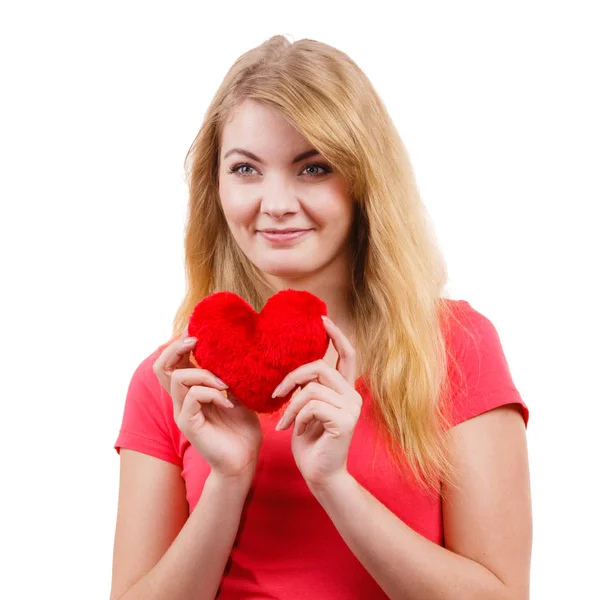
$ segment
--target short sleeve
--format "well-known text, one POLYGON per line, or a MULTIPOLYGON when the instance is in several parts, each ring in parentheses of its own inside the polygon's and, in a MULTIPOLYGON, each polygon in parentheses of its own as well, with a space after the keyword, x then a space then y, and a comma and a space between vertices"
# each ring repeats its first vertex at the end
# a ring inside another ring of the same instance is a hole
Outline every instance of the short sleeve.
POLYGON ((179 450, 180 446, 179 430, 174 420, 172 401, 169 395, 163 389, 153 369, 153 364, 159 354, 160 349, 155 351, 141 362, 135 370, 130 381, 125 399, 123 415, 120 430, 114 447, 118 454, 121 448, 125 448, 138 451, 172 463, 181 467, 182 461, 179 450))
POLYGON ((529 410, 516 387, 496 328, 488 318, 473 308, 466 300, 455 301, 455 315, 459 323, 455 324, 450 346, 454 356, 449 370, 452 386, 450 413, 451 427, 498 407, 514 403, 519 406, 526 428, 529 420, 529 410))

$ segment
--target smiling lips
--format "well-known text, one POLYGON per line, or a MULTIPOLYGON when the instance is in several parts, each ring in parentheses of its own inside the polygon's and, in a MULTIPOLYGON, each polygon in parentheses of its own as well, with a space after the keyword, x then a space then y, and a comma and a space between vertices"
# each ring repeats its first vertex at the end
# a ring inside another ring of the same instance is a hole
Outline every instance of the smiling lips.
POLYGON ((286 242, 295 240, 309 233, 312 229, 300 229, 296 228, 278 229, 271 228, 271 229, 258 230, 257 232, 267 240, 273 242, 286 242))

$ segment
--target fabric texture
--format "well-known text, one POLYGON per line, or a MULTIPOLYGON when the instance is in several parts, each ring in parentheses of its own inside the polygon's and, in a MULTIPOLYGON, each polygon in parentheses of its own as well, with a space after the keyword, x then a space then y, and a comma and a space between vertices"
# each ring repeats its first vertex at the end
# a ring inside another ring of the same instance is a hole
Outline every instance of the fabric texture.
MULTIPOLYGON (((218 596, 220 600, 246 599, 311 600, 366 599, 374 600, 388 598, 346 545, 326 513, 311 493, 295 464, 290 446, 293 427, 283 431, 274 431, 279 414, 259 414, 264 436, 254 480, 246 501, 238 533, 223 575, 218 596)), ((527 427, 529 411, 514 384, 497 331, 491 322, 464 300, 447 300, 460 321, 447 332, 448 349, 456 360, 450 362, 448 372, 452 383, 451 420, 453 426, 500 406, 517 404, 527 427)), ((114 446, 117 452, 126 447, 181 466, 190 513, 196 505, 211 468, 185 438, 174 421, 172 401, 151 369, 160 352, 158 348, 140 363, 133 374, 126 396, 121 428, 114 446)), ((443 546, 443 529, 441 499, 425 494, 409 477, 400 474, 376 436, 373 414, 373 401, 366 386, 358 379, 356 387, 363 397, 363 405, 349 451, 348 470, 355 479, 411 528, 435 543, 443 546)))
POLYGON ((290 400, 292 392, 283 397, 272 398, 273 391, 286 375, 300 366, 323 358, 329 346, 329 338, 321 317, 327 314, 327 305, 318 297, 306 291, 287 289, 272 295, 258 315, 246 300, 231 292, 218 292, 208 296, 196 305, 189 320, 188 333, 198 340, 193 350, 196 363, 226 382, 229 387, 228 391, 242 404, 258 413, 274 413, 290 400))

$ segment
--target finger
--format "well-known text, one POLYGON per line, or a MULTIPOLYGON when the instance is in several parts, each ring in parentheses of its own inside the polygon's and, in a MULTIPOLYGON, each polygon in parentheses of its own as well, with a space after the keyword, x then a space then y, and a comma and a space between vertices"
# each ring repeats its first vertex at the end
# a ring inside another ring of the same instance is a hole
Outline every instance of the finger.
POLYGON ((276 428, 276 430, 283 430, 289 427, 302 409, 313 400, 317 400, 331 405, 337 408, 343 408, 343 397, 331 389, 315 382, 311 382, 297 393, 290 402, 276 428))
POLYGON ((175 370, 170 378, 169 392, 174 404, 174 411, 180 412, 183 404, 183 400, 192 386, 204 386, 214 388, 223 397, 222 391, 229 387, 208 370, 196 368, 183 368, 175 370))
POLYGON ((173 339, 168 345, 166 345, 155 362, 153 366, 155 372, 165 371, 168 369, 172 370, 173 365, 177 363, 177 361, 188 355, 195 343, 193 338, 184 338, 188 341, 184 341, 183 337, 173 339))
POLYGON ((354 387, 356 376, 356 351, 348 339, 341 330, 327 317, 323 317, 323 322, 328 333, 332 341, 339 358, 337 363, 336 368, 350 385, 354 387))
POLYGON ((176 423, 180 429, 192 418, 197 416, 200 412, 202 416, 204 420, 204 414, 202 410, 203 405, 214 404, 224 408, 231 409, 234 405, 228 400, 216 389, 204 386, 192 386, 189 390, 182 402, 181 410, 175 416, 176 423))
POLYGON ((189 362, 189 353, 194 347, 198 339, 187 337, 181 339, 174 343, 167 349, 167 353, 162 366, 164 371, 168 373, 173 371, 180 362, 184 359, 189 362))
POLYGON ((340 373, 330 366, 322 359, 309 363, 299 367, 287 375, 275 390, 272 397, 284 397, 296 386, 306 384, 311 381, 316 381, 328 387, 341 394, 345 393, 348 389, 348 383, 340 373))
POLYGON ((188 329, 188 325, 186 325, 182 333, 173 337, 165 343, 160 346, 161 351, 169 346, 174 342, 178 340, 183 340, 189 337, 188 329))
POLYGON ((186 343, 181 338, 175 341, 162 351, 160 355, 153 365, 153 370, 162 385, 168 392, 170 388, 170 376, 177 367, 187 367, 193 364, 189 361, 189 354, 196 342, 194 338, 186 343))
POLYGON ((242 406, 242 403, 229 391, 225 393, 228 395, 226 396, 229 401, 235 406, 242 406))
POLYGON ((293 434, 297 436, 302 435, 306 430, 307 425, 312 421, 316 420, 321 423, 327 432, 334 437, 338 437, 352 429, 350 424, 344 424, 344 420, 343 411, 329 404, 314 399, 304 406, 296 418, 293 434))

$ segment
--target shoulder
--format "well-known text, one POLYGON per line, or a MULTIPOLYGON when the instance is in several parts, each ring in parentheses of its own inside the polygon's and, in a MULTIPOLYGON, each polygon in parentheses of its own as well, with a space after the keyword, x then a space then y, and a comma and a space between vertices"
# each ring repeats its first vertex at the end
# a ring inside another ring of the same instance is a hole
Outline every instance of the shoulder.
POLYGON ((444 306, 446 319, 444 323, 445 331, 449 341, 455 346, 461 347, 470 340, 476 343, 477 339, 489 332, 489 330, 494 328, 492 322, 482 313, 477 310, 466 300, 444 298, 444 306))
POLYGON ((443 328, 446 342, 450 391, 450 414, 452 426, 502 405, 515 404, 519 405, 526 425, 529 417, 529 411, 517 389, 503 348, 498 330, 487 316, 473 307, 468 301, 445 299, 447 310, 443 328))
POLYGON ((164 345, 155 349, 140 360, 134 370, 129 382, 124 405, 121 427, 115 447, 117 450, 122 447, 137 450, 169 461, 181 466, 181 453, 182 437, 174 419, 172 399, 162 386, 152 367, 163 350, 164 345))
POLYGON ((138 360, 138 363, 135 368, 133 374, 133 378, 141 381, 151 389, 155 390, 157 386, 161 387, 153 368, 154 364, 164 349, 165 345, 161 345, 153 350, 148 354, 142 355, 142 358, 138 360))
POLYGON ((154 364, 162 352, 162 347, 158 347, 147 354, 143 355, 141 359, 139 358, 134 368, 129 382, 128 397, 132 397, 135 401, 145 405, 149 410, 156 409, 160 404, 164 404, 166 399, 163 393, 164 391, 153 369, 154 364))

